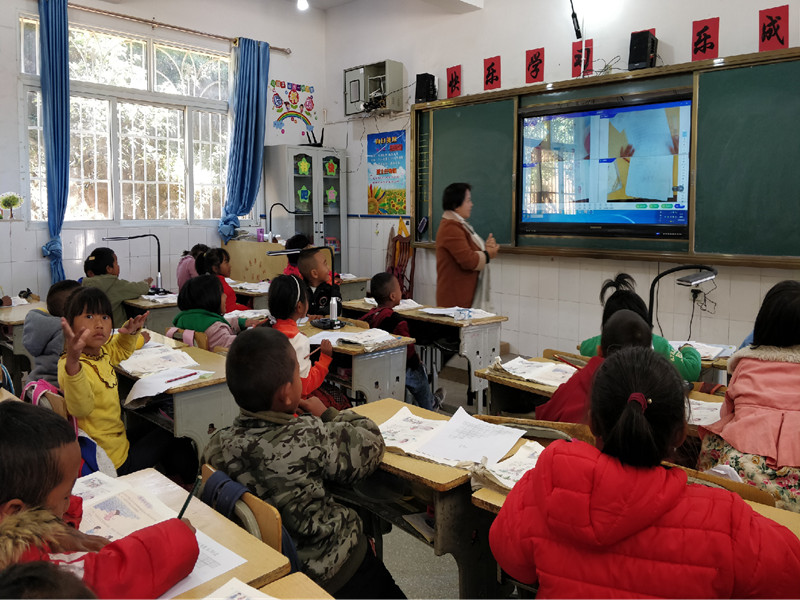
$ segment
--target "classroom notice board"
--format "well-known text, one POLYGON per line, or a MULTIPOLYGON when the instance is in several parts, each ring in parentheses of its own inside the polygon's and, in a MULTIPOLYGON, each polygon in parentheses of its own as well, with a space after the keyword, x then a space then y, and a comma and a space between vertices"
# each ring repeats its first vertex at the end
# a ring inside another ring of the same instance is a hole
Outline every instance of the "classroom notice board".
POLYGON ((697 99, 697 135, 695 221, 695 252, 771 256, 800 256, 800 110, 800 61, 792 61, 700 73, 697 99))
POLYGON ((469 183, 474 204, 469 222, 484 240, 491 231, 500 245, 513 243, 513 199, 515 195, 515 156, 516 102, 512 99, 479 104, 463 105, 435 110, 432 116, 431 180, 432 188, 431 202, 432 208, 433 239, 435 239, 442 213, 441 197, 444 190, 450 183, 459 182, 469 183))

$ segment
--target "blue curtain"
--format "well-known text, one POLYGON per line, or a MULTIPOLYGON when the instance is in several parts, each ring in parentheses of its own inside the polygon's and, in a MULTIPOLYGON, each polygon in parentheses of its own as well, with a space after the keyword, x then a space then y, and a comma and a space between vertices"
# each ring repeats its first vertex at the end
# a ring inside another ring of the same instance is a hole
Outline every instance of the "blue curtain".
POLYGON ((269 44, 245 38, 239 38, 239 43, 234 52, 235 72, 231 103, 233 114, 233 134, 231 138, 227 177, 227 197, 218 228, 219 234, 226 243, 232 238, 239 223, 238 217, 248 214, 252 210, 260 184, 262 168, 265 127, 269 62, 269 44))
POLYGON ((39 0, 42 104, 43 110, 43 134, 45 151, 47 192, 48 196, 48 223, 50 239, 42 248, 43 256, 49 257, 52 284, 65 279, 62 261, 62 245, 60 236, 67 204, 69 191, 70 119, 67 0, 39 0))

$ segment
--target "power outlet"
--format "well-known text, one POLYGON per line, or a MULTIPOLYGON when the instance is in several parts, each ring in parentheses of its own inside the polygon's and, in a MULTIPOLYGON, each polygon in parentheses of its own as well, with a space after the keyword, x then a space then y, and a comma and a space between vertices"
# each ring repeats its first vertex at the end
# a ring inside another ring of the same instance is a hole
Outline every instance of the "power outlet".
POLYGON ((697 299, 702 292, 703 291, 697 288, 693 288, 692 290, 691 288, 691 293, 693 300, 693 302, 697 302, 697 299))

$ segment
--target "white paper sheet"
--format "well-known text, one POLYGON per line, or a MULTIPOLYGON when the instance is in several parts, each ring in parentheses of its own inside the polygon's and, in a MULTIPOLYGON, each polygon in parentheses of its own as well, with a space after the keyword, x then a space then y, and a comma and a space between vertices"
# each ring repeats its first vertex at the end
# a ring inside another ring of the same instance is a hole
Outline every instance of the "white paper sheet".
POLYGON ((311 345, 318 345, 324 340, 329 340, 334 345, 336 345, 340 339, 352 337, 355 333, 332 330, 330 331, 322 331, 308 338, 311 345))
POLYGON ((720 420, 720 410, 722 406, 722 402, 707 402, 699 400, 690 399, 690 413, 688 423, 694 425, 708 426, 720 420))
POLYGON ((267 293, 269 292, 270 282, 266 281, 261 282, 241 282, 231 286, 236 290, 237 289, 250 292, 267 293))
POLYGON ((445 420, 426 419, 413 414, 407 407, 402 407, 395 415, 380 425, 380 430, 387 448, 396 448, 408 453, 412 453, 416 451, 430 439, 434 433, 445 424, 445 420))
POLYGON ((341 273, 340 276, 341 280, 344 281, 352 280, 357 279, 357 276, 353 274, 347 273, 341 273))
POLYGON ((139 297, 143 299, 152 302, 160 304, 177 303, 178 298, 177 294, 151 295, 144 294, 139 297))
POLYGON ((234 577, 229 581, 219 588, 211 593, 206 598, 218 600, 247 600, 251 598, 266 599, 270 599, 274 597, 264 593, 234 577))
POLYGON ((181 367, 188 368, 198 366, 198 364, 188 353, 165 346, 154 348, 143 348, 134 352, 131 357, 121 362, 119 366, 132 375, 139 377, 165 370, 171 368, 181 367))
POLYGON ((11 307, 14 307, 23 305, 27 305, 29 302, 25 299, 18 296, 11 296, 11 307))
POLYGON ((164 599, 172 598, 196 587, 245 563, 245 559, 198 530, 196 535, 200 553, 194 568, 190 574, 167 591, 159 598, 164 599))
POLYGON ((252 309, 248 310, 237 310, 224 314, 225 319, 232 318, 259 319, 266 319, 270 317, 270 313, 268 309, 252 309))
POLYGON ((522 357, 518 357, 500 366, 501 368, 511 374, 526 380, 556 387, 566 382, 577 370, 573 367, 563 363, 530 361, 522 357))
POLYGON ((697 350, 703 360, 712 360, 719 357, 728 357, 738 348, 734 345, 709 344, 693 341, 669 341, 670 345, 676 350, 680 349, 684 345, 688 344, 697 350))
POLYGON ((351 346, 363 347, 368 352, 395 340, 395 336, 381 329, 373 328, 353 333, 351 335, 337 340, 337 344, 344 347, 351 346))
POLYGON ((535 467, 539 457, 545 448, 540 443, 533 441, 528 441, 511 457, 498 463, 487 464, 486 467, 502 486, 510 490, 522 477, 526 472, 535 467))
POLYGON ((434 436, 421 446, 420 451, 431 456, 445 458, 449 460, 479 462, 485 457, 488 462, 497 462, 511 449, 524 432, 518 429, 489 423, 476 419, 468 414, 463 408, 459 407, 458 411, 438 430, 434 436))
POLYGON ((134 384, 124 402, 125 407, 139 398, 151 397, 164 392, 169 389, 181 386, 202 378, 207 378, 214 374, 212 371, 195 370, 177 367, 164 370, 138 379, 134 384))

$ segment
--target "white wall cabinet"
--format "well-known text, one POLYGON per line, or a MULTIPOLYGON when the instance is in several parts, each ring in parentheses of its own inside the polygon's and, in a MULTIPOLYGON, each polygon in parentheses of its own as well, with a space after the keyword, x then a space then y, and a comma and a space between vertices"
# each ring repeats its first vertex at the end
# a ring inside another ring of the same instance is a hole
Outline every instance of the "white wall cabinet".
POLYGON ((287 239, 297 233, 303 233, 317 245, 334 246, 335 256, 334 267, 337 272, 347 272, 348 266, 346 251, 348 247, 347 230, 347 201, 344 151, 325 148, 280 145, 265 147, 264 185, 267 216, 267 229, 271 227, 272 235, 287 239), (297 214, 291 214, 276 204, 281 204, 287 209, 297 214))

